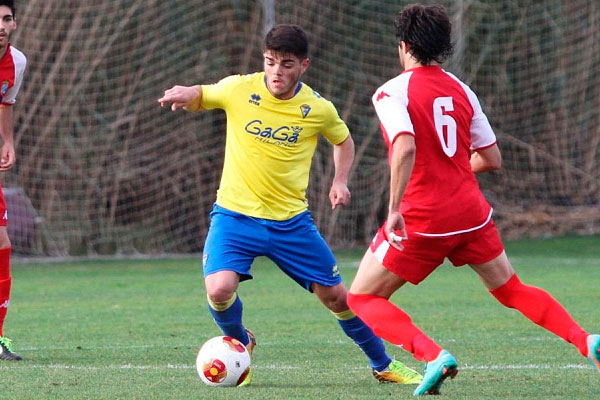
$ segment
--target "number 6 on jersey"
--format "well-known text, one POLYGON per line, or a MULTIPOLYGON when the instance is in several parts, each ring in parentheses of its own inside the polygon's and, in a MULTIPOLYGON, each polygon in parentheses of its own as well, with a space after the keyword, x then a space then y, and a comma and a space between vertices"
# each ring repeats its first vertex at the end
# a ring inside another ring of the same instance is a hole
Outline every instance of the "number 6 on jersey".
POLYGON ((456 121, 449 115, 443 113, 445 112, 454 111, 453 101, 452 97, 436 97, 433 103, 433 112, 436 131, 445 154, 449 157, 453 157, 457 149, 457 130, 456 121), (446 127, 446 139, 444 136, 444 127, 446 127))

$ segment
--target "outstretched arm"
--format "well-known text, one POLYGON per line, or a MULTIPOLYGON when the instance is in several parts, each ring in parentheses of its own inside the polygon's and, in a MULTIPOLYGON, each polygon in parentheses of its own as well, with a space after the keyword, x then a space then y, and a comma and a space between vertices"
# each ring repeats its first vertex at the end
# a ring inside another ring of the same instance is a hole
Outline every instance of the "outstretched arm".
POLYGON ((3 141, 1 149, 0 160, 0 171, 5 171, 12 168, 16 160, 14 145, 13 120, 13 113, 12 106, 6 105, 0 105, 0 135, 3 141))
POLYGON ((197 111, 201 109, 200 105, 202 97, 202 88, 200 85, 190 86, 181 86, 177 85, 165 91, 163 97, 159 98, 158 101, 163 108, 167 103, 171 103, 171 110, 175 111, 179 108, 183 108, 189 111, 197 111))
POLYGON ((354 158, 354 143, 352 137, 349 135, 343 142, 334 146, 334 153, 333 151, 335 170, 335 174, 329 194, 329 198, 333 209, 340 205, 344 206, 348 204, 351 196, 347 185, 348 183, 350 172, 354 158))
POLYGON ((390 166, 391 171, 390 180, 390 196, 388 214, 387 220, 385 228, 385 232, 390 244, 400 250, 402 250, 401 240, 408 238, 403 217, 399 210, 399 207, 410 178, 415 161, 416 151, 415 138, 409 134, 401 134, 395 138, 393 145, 393 151, 390 166), (395 232, 396 230, 401 232, 400 239, 395 232))
POLYGON ((480 150, 473 152, 470 159, 471 168, 474 174, 483 172, 495 170, 499 170, 501 166, 502 161, 500 152, 496 143, 493 146, 480 150))

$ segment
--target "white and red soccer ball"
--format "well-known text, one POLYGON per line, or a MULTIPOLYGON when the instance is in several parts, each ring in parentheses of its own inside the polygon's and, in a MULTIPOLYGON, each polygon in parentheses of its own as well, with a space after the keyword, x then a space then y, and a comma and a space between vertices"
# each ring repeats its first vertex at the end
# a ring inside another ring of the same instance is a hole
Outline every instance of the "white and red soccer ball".
POLYGON ((209 386, 232 387, 237 386, 244 380, 249 372, 251 362, 249 352, 241 342, 234 338, 227 336, 218 336, 210 339, 203 344, 198 353, 196 360, 196 365, 197 371, 202 381, 209 386))

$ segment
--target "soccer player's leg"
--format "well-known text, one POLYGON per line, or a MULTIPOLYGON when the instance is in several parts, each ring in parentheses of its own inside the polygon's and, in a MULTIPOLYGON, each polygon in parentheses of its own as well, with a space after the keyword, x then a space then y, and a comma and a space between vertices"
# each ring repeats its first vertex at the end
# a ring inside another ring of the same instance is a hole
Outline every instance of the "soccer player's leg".
POLYGON ((338 284, 342 289, 337 302, 328 302, 329 294, 324 293, 328 291, 339 291, 334 287, 325 287, 315 284, 313 287, 316 294, 327 307, 331 310, 345 334, 354 341, 369 358, 373 376, 381 383, 414 384, 419 384, 422 379, 422 375, 399 361, 391 359, 386 352, 384 344, 381 338, 377 337, 369 327, 349 309, 345 300, 347 294, 343 284, 338 284), (332 309, 346 308, 340 312, 333 311, 332 309))
POLYGON ((507 307, 516 309, 533 322, 574 345, 584 357, 588 357, 588 347, 587 340, 590 335, 579 326, 560 303, 544 290, 536 287, 523 284, 515 273, 504 251, 496 229, 492 222, 478 232, 473 233, 478 235, 477 240, 471 242, 462 252, 472 252, 472 257, 479 257, 481 262, 469 262, 473 270, 477 273, 492 295, 502 304, 507 307), (486 258, 490 261, 485 261, 485 249, 493 249, 486 258))
MULTIPOLYGON (((264 236, 261 226, 251 219, 229 211, 216 205, 211 215, 211 223, 205 244, 203 258, 203 265, 207 295, 208 308, 215 322, 224 334, 236 338, 246 346, 252 357, 256 342, 254 334, 245 327, 242 321, 243 305, 237 291, 239 282, 251 278, 250 267, 255 257, 261 254, 261 244, 257 244, 255 238, 264 236)), ((250 384, 252 377, 251 370, 241 386, 250 384)))
MULTIPOLYGON (((22 360, 21 356, 13 352, 11 340, 4 336, 3 327, 10 300, 11 287, 12 279, 10 273, 10 259, 11 251, 10 242, 7 231, 6 223, 6 219, 0 219, 0 359, 17 361, 22 360)), ((5 216, 5 204, 0 190, 0 214, 5 216)))
POLYGON ((416 383, 420 380, 420 376, 417 372, 390 358, 385 351, 385 347, 381 339, 375 336, 370 328, 365 325, 348 307, 346 301, 346 290, 344 286, 333 254, 315 227, 310 214, 306 212, 283 223, 275 223, 270 227, 271 247, 267 256, 273 260, 286 274, 307 290, 315 293, 324 304, 335 316, 344 333, 352 339, 368 357, 373 371, 385 373, 381 378, 389 382, 402 383, 416 383))
POLYGON ((421 264, 421 258, 413 260, 411 255, 420 247, 433 249, 437 246, 421 246, 419 239, 413 238, 405 243, 405 249, 401 252, 390 246, 386 239, 379 232, 360 264, 359 269, 348 294, 348 305, 368 325, 372 328, 375 334, 413 354, 416 359, 427 361, 425 375, 415 394, 438 393, 442 382, 449 376, 454 377, 457 372, 456 360, 453 364, 448 362, 448 357, 443 357, 444 362, 440 362, 440 354, 449 354, 414 325, 409 315, 388 300, 394 292, 408 281, 417 284, 438 266, 439 258, 430 250, 430 256, 437 257, 426 264, 421 264), (403 269, 403 273, 399 270, 400 266, 411 266, 403 269), (387 263, 385 268, 383 262, 387 263))

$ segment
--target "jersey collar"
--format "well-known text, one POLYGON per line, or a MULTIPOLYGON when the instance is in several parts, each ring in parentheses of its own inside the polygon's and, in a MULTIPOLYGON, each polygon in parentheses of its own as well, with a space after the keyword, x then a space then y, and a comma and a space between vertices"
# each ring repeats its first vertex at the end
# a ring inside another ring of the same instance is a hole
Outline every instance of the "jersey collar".
MULTIPOLYGON (((294 96, 298 94, 302 87, 303 83, 300 81, 299 81, 296 89, 294 92, 294 96)), ((265 73, 264 77, 264 81, 265 87, 269 93, 270 93, 269 89, 268 91, 267 78, 265 73)))

